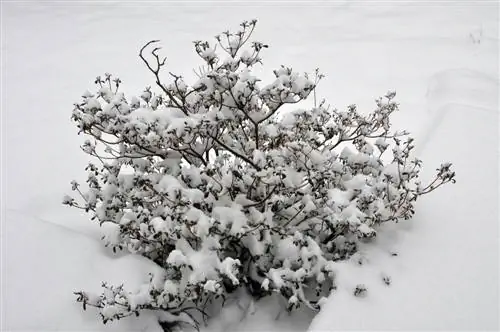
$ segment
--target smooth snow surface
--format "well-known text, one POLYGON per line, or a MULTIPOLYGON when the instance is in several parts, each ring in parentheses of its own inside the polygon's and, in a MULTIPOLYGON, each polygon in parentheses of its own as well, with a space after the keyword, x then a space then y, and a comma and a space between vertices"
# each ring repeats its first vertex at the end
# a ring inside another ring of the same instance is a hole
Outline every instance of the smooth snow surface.
MULTIPOLYGON (((104 330, 102 323, 95 319, 95 312, 90 309, 83 313, 80 303, 76 303, 72 292, 82 290, 100 292, 100 285, 104 276, 110 282, 117 284, 123 283, 132 287, 138 287, 146 280, 148 272, 153 272, 154 268, 148 260, 139 256, 129 255, 121 257, 113 257, 102 249, 99 242, 75 231, 42 219, 31 217, 22 212, 8 209, 6 218, 2 220, 3 236, 7 243, 2 249, 2 295, 4 320, 2 322, 2 331, 89 331, 104 330)), ((116 331, 162 331, 158 325, 154 316, 146 314, 139 320, 124 320, 109 326, 105 330, 116 331)))
POLYGON ((316 92, 338 109, 353 103, 371 111, 375 98, 395 88, 401 111, 395 118, 395 128, 413 131, 428 179, 441 161, 452 161, 456 167, 458 184, 445 186, 421 199, 417 206, 417 215, 412 221, 387 226, 379 232, 376 243, 366 247, 357 259, 365 263, 345 262, 339 270, 340 287, 317 317, 304 310, 290 316, 279 314, 277 299, 266 299, 252 307, 245 319, 236 301, 212 321, 207 331, 286 331, 443 329, 448 330, 498 329, 498 237, 498 5, 497 1, 459 1, 289 2, 215 2, 211 3, 105 2, 1 2, 2 66, 1 128, 2 146, 2 258, 1 329, 35 331, 162 331, 149 314, 103 326, 92 308, 83 313, 71 292, 79 290, 99 291, 101 281, 139 285, 153 266, 135 256, 114 257, 102 248, 99 229, 82 214, 61 205, 62 196, 70 191, 70 180, 84 180, 86 155, 77 148, 82 142, 70 119, 72 105, 93 83, 94 76, 109 72, 121 77, 126 93, 139 95, 154 80, 137 57, 139 48, 148 40, 161 39, 170 70, 193 82, 192 70, 199 64, 190 41, 209 38, 226 29, 234 29, 244 19, 259 18, 254 38, 270 45, 263 55, 262 80, 270 83, 273 70, 284 64, 311 73, 317 66, 327 75, 316 92), (368 287, 365 298, 355 298, 350 294, 359 283, 368 287))

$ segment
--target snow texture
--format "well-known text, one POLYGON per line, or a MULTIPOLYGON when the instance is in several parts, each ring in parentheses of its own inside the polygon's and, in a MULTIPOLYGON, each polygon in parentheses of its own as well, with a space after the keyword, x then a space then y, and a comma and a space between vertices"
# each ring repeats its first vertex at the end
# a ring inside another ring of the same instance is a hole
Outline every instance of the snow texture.
MULTIPOLYGON (((498 329, 498 152, 498 4, 494 2, 412 3, 384 2, 371 5, 348 1, 329 4, 263 4, 258 6, 235 3, 169 5, 165 4, 51 3, 2 2, 1 18, 2 42, 2 176, 1 237, 2 267, 1 330, 102 331, 161 331, 154 317, 146 314, 104 326, 90 309, 85 313, 74 301, 73 291, 83 289, 98 290, 103 279, 115 284, 140 285, 155 266, 137 256, 112 256, 101 248, 100 231, 75 211, 61 206, 61 193, 67 192, 67 182, 88 160, 77 148, 81 142, 68 118, 72 103, 93 74, 107 71, 118 73, 132 93, 153 80, 137 59, 137 51, 147 39, 160 38, 169 48, 169 67, 180 73, 190 74, 197 57, 191 50, 190 40, 209 38, 216 32, 255 16, 260 21, 255 38, 270 43, 272 47, 266 52, 265 68, 276 68, 283 63, 303 68, 319 68, 328 75, 316 93, 339 108, 355 102, 361 108, 371 107, 373 98, 390 88, 397 89, 402 111, 395 119, 396 126, 415 132, 417 151, 429 166, 449 159, 456 167, 458 184, 441 189, 418 203, 416 217, 410 222, 387 226, 378 232, 376 244, 367 247, 352 260, 335 267, 344 286, 326 301, 320 314, 314 318, 308 311, 300 311, 289 317, 279 314, 277 299, 273 296, 254 304, 242 295, 227 306, 206 330, 217 331, 262 331, 387 330, 424 329, 461 330, 498 329), (368 287, 364 297, 355 297, 351 294, 359 284, 368 287), (290 18, 284 22, 275 17, 290 18)), ((269 81, 273 73, 263 72, 263 78, 269 81)), ((341 198, 342 192, 331 192, 332 197, 341 198)), ((271 137, 276 128, 267 128, 271 137)), ((169 227, 159 222, 153 227, 169 227)))

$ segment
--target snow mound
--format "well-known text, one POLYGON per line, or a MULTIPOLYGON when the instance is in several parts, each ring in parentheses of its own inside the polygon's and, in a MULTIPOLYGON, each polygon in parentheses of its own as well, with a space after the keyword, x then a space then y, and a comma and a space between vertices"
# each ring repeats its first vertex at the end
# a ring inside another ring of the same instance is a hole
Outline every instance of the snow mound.
POLYGON ((499 88, 497 78, 482 72, 464 68, 459 69, 451 69, 442 71, 434 75, 429 79, 427 95, 428 108, 431 113, 442 112, 442 108, 449 104, 454 104, 471 105, 475 108, 483 109, 487 109, 496 103, 498 98, 497 92, 499 88))

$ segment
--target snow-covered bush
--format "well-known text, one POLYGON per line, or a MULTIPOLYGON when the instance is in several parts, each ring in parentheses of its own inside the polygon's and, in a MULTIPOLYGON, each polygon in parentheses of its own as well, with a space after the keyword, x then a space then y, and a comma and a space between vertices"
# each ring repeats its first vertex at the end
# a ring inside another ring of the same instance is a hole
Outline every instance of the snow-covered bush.
POLYGON ((162 75, 165 61, 158 53, 157 41, 148 42, 140 51, 140 57, 156 80, 156 91, 149 87, 138 97, 127 98, 120 90, 121 80, 108 74, 96 78, 97 91, 85 93, 81 102, 75 104, 72 116, 80 132, 89 137, 81 148, 98 162, 87 165, 88 179, 84 189, 74 181, 72 187, 79 197, 65 196, 64 203, 86 211, 107 230, 103 241, 114 250, 125 250, 145 256, 163 268, 161 273, 151 275, 150 282, 138 290, 127 290, 122 286, 103 284, 104 291, 100 296, 78 291, 78 302, 99 308, 104 323, 149 309, 161 312, 163 321, 188 321, 197 326, 196 315, 206 316, 206 305, 216 298, 223 299, 236 289, 244 289, 257 298, 277 292, 286 300, 288 310, 304 305, 318 311, 323 298, 335 287, 335 261, 347 259, 356 252, 359 242, 372 240, 380 223, 412 218, 416 199, 455 178, 449 162, 440 166, 434 179, 426 186, 418 181, 422 162, 412 156, 413 142, 406 132, 391 132, 390 115, 398 110, 393 91, 376 100, 376 109, 364 115, 354 104, 343 110, 326 107, 324 102, 310 109, 286 107, 307 99, 323 76, 316 71, 314 75, 301 74, 284 66, 274 71, 275 81, 265 84, 252 74, 252 69, 261 62, 261 52, 267 45, 249 41, 257 21, 242 22, 238 33, 225 32, 216 38, 216 43, 196 41, 193 46, 204 63, 197 74, 199 79, 193 83, 186 82, 182 76, 170 73, 168 84, 162 75), (151 55, 144 54, 151 47, 151 55))

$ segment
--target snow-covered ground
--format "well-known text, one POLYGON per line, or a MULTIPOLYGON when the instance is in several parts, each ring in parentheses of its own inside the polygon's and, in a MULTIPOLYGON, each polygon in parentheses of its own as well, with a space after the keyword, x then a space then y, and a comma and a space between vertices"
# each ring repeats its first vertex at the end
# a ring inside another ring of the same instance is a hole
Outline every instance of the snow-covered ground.
POLYGON ((498 83, 483 74, 458 71, 447 74, 430 92, 431 96, 451 93, 459 98, 444 97, 441 107, 436 106, 433 123, 426 138, 427 145, 421 155, 427 164, 437 164, 441 159, 452 160, 459 175, 457 184, 443 188, 433 196, 424 197, 417 207, 419 213, 410 223, 391 225, 386 232, 380 231, 375 248, 365 248, 367 264, 360 267, 353 263, 344 263, 350 267, 341 272, 339 284, 345 285, 331 299, 324 311, 314 319, 309 331, 356 329, 385 330, 498 330, 499 297, 498 252, 498 103, 493 96, 498 92, 498 83), (352 290, 358 282, 367 285, 369 295, 361 300, 352 296, 352 290), (465 97, 479 87, 482 93, 489 92, 490 104, 465 97), (391 276, 391 284, 388 288, 381 280, 384 275, 391 276), (397 253, 396 257, 389 255, 393 251, 397 253))
POLYGON ((327 75, 317 93, 338 108, 354 103, 371 110, 374 98, 396 88, 402 112, 395 119, 396 127, 413 131, 428 177, 443 160, 456 164, 457 184, 447 186, 421 199, 417 207, 417 215, 412 221, 386 227, 374 244, 364 250, 367 263, 360 267, 347 262, 338 275, 344 281, 322 312, 315 317, 305 312, 275 320, 276 312, 271 299, 258 303, 254 314, 241 321, 233 305, 211 323, 211 330, 307 331, 359 329, 381 330, 426 329, 459 330, 498 329, 499 294, 498 279, 498 152, 498 3, 482 1, 424 2, 337 2, 332 3, 236 2, 177 3, 1 2, 2 102, 2 248, 1 330, 109 330, 160 331, 152 316, 147 315, 103 326, 92 309, 83 314, 72 293, 79 289, 98 290, 102 280, 118 283, 141 284, 151 266, 137 256, 111 257, 99 244, 99 231, 84 215, 60 205, 62 195, 69 191, 69 180, 83 177, 86 158, 78 148, 81 141, 69 119, 73 104, 91 84, 95 76, 108 71, 121 77, 127 93, 137 93, 154 82, 137 57, 138 49, 149 39, 162 39, 170 70, 190 76, 198 63, 190 41, 197 39, 206 39, 247 19, 259 18, 255 38, 271 45, 264 55, 263 79, 270 78, 272 70, 284 63, 304 72, 318 67, 327 75), (351 297, 350 290, 359 282, 368 286, 368 297, 361 299, 351 297), (392 279, 388 288, 381 280, 386 273, 392 279))

